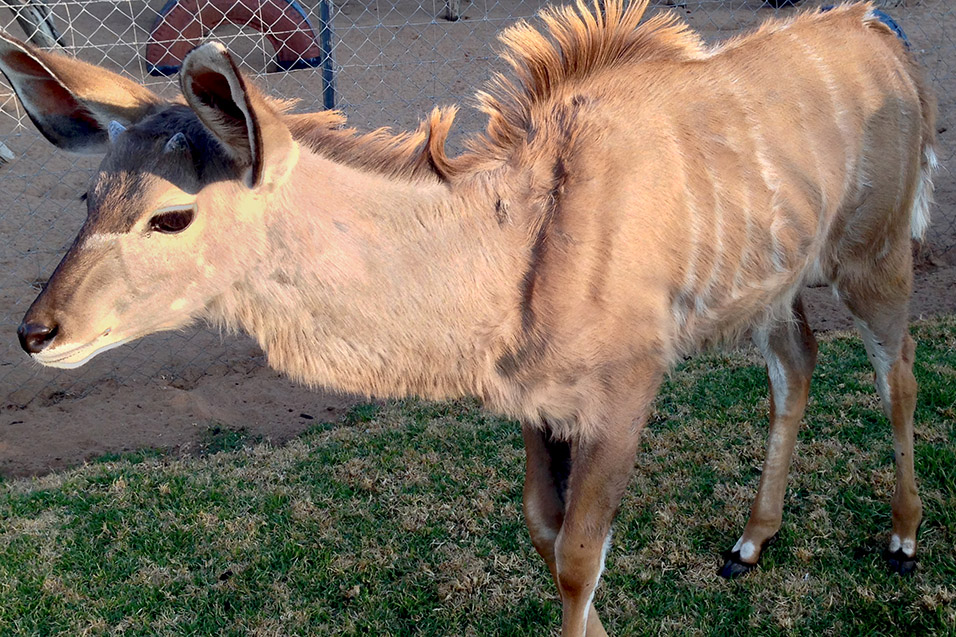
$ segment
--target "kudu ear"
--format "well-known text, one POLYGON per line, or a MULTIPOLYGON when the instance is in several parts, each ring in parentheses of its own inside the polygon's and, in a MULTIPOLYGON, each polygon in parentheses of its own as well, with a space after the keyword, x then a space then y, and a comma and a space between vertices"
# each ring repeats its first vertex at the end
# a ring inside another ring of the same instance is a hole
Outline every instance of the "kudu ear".
POLYGON ((0 31, 0 69, 10 83, 31 119, 42 134, 54 145, 67 150, 84 153, 103 152, 109 142, 109 122, 114 121, 127 125, 134 124, 163 104, 163 100, 144 87, 120 75, 94 65, 60 54, 42 51, 0 31))
POLYGON ((294 143, 289 129, 268 101, 242 75, 225 47, 217 42, 210 42, 196 48, 186 56, 180 72, 181 87, 186 101, 228 154, 242 166, 248 169, 245 176, 246 185, 251 188, 263 186, 272 187, 281 176, 287 173, 294 143))

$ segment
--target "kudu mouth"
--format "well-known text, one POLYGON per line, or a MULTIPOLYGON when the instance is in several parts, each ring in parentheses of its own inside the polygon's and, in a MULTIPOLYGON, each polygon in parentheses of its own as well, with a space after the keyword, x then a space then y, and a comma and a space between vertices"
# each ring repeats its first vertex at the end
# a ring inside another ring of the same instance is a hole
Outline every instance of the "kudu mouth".
POLYGON ((113 328, 100 329, 93 338, 86 336, 76 340, 71 330, 67 329, 57 320, 46 296, 48 290, 44 289, 27 312, 17 330, 17 335, 21 348, 35 361, 45 366, 65 368, 73 368, 81 366, 97 354, 132 340, 128 338, 116 339, 113 328))
POLYGON ((32 355, 33 359, 45 366, 66 369, 73 369, 83 365, 97 355, 125 344, 135 339, 133 338, 123 338, 110 342, 103 342, 109 335, 111 330, 107 330, 102 334, 89 343, 72 346, 68 345, 58 348, 51 348, 32 355))
POLYGON ((61 329, 56 323, 45 323, 25 320, 18 327, 17 333, 21 348, 36 361, 45 366, 70 369, 80 367, 98 354, 120 346, 135 339, 131 337, 110 341, 109 337, 113 331, 110 327, 88 342, 76 344, 66 343, 54 346, 61 329))

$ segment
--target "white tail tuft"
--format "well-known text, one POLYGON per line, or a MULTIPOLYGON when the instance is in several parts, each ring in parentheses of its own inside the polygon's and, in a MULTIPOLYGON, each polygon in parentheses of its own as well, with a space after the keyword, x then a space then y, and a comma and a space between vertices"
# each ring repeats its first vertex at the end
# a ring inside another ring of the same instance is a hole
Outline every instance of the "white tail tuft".
POLYGON ((933 202, 933 194, 934 190, 933 177, 940 166, 933 146, 924 146, 919 180, 911 211, 911 236, 921 242, 930 223, 930 207, 933 202))

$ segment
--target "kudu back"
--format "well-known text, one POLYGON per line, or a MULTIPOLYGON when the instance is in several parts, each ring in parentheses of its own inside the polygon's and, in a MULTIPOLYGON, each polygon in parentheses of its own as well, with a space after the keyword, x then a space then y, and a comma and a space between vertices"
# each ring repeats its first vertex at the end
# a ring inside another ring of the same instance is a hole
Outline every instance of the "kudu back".
POLYGON ((443 152, 455 109, 437 110, 412 134, 356 133, 336 113, 290 114, 288 105, 259 94, 220 44, 205 44, 188 55, 180 74, 183 102, 167 102, 131 80, 3 36, 0 66, 43 135, 61 148, 105 154, 87 194, 88 218, 69 251, 25 317, 18 333, 24 349, 41 364, 70 368, 131 339, 202 319, 254 335, 275 367, 306 383, 379 396, 480 396, 489 407, 521 419, 527 452, 524 510, 532 541, 552 572, 563 603, 563 636, 605 634, 592 602, 610 542, 611 525, 632 468, 640 433, 662 377, 682 355, 749 331, 768 364, 771 424, 765 465, 748 524, 719 572, 728 578, 751 569, 781 524, 783 498, 797 428, 805 407, 817 349, 799 298, 805 284, 828 283, 855 316, 876 372, 876 388, 892 425, 897 471, 888 557, 892 568, 904 574, 913 568, 921 509, 913 472, 914 345, 906 330, 912 277, 910 238, 924 232, 932 193, 934 104, 915 63, 887 19, 866 2, 771 21, 753 33, 710 48, 674 18, 658 15, 638 26, 648 1, 610 0, 543 12, 544 34, 522 22, 500 35, 514 74, 496 77, 477 98, 490 123, 458 158, 443 152))

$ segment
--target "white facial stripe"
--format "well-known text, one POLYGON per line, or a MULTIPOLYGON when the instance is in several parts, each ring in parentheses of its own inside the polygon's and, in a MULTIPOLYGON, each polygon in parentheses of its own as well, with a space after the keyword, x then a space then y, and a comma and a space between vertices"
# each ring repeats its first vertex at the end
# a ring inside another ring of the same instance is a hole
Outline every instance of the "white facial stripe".
POLYGON ((106 244, 112 243, 117 241, 121 238, 125 236, 125 233, 98 233, 90 236, 85 240, 80 249, 91 249, 106 244))

